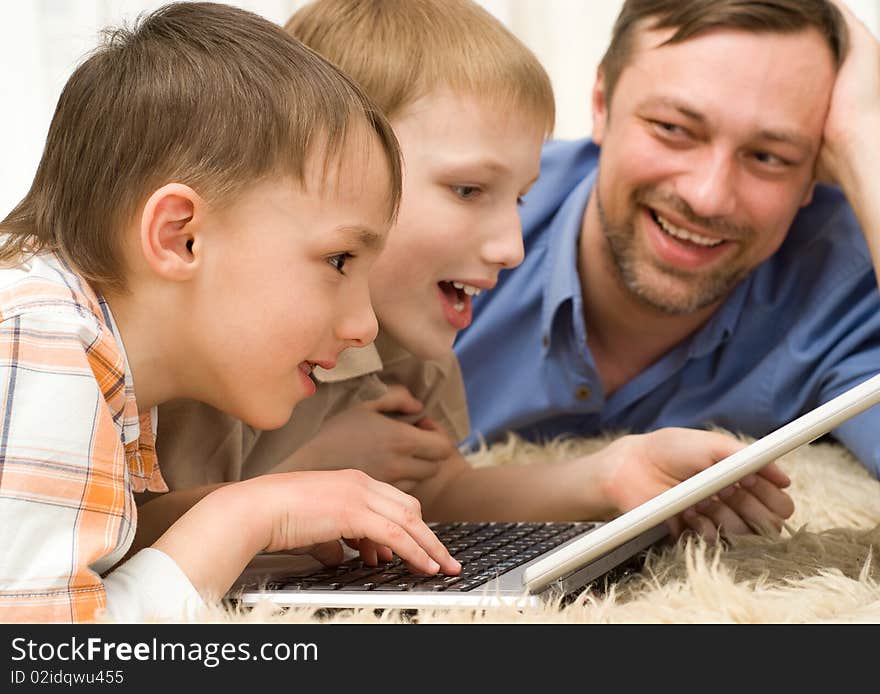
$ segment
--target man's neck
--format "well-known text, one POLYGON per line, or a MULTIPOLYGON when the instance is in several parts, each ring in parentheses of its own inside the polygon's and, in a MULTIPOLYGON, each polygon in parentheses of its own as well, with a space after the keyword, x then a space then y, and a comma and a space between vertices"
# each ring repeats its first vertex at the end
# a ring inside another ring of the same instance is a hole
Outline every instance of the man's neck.
POLYGON ((720 302, 694 313, 679 315, 671 315, 647 304, 634 295, 623 283, 607 254, 605 237, 601 229, 595 189, 590 197, 582 224, 579 246, 578 268, 582 292, 588 345, 595 360, 606 397, 637 375, 702 326, 717 309, 720 302))

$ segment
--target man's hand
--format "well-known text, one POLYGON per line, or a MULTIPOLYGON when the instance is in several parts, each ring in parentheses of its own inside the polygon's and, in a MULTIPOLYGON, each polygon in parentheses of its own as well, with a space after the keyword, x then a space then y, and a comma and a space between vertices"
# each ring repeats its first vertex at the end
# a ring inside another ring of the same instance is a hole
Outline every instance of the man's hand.
MULTIPOLYGON (((744 443, 728 435, 694 429, 666 428, 648 434, 626 436, 618 439, 601 452, 607 467, 604 473, 604 492, 619 512, 625 512, 652 498, 743 448, 744 443)), ((689 527, 711 542, 720 533, 724 535, 757 532, 779 532, 785 519, 792 515, 795 505, 783 489, 790 485, 790 480, 775 463, 770 463, 757 474, 749 476, 667 521, 674 539, 689 527)))
MULTIPOLYGON (((880 43, 861 21, 839 0, 833 0, 846 19, 849 33, 849 49, 845 60, 839 71, 833 90, 818 162, 817 177, 824 182, 840 184, 846 189, 846 183, 858 166, 858 158, 865 154, 865 136, 874 135, 880 124, 880 43)), ((877 152, 870 152, 870 158, 876 160, 877 152)))
POLYGON ((299 469, 336 469, 353 468, 362 470, 375 479, 392 484, 405 491, 410 491, 417 482, 435 474, 438 462, 448 458, 457 451, 449 435, 426 416, 414 425, 394 419, 388 415, 395 413, 416 414, 422 410, 422 404, 403 386, 393 385, 382 397, 353 407, 327 420, 315 437, 272 471, 283 472, 299 469))

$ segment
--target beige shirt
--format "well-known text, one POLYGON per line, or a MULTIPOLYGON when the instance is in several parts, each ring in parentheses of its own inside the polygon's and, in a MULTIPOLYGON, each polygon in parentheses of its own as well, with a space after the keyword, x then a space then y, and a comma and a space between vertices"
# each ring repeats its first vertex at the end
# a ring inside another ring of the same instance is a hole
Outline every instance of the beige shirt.
POLYGON ((316 394, 297 405, 289 422, 282 428, 270 431, 257 430, 214 408, 194 401, 180 400, 160 406, 156 447, 164 478, 170 489, 180 489, 226 481, 238 481, 269 472, 294 451, 315 436, 324 421, 345 409, 382 395, 388 385, 402 384, 423 403, 424 409, 417 417, 429 416, 448 431, 455 441, 462 441, 469 433, 469 421, 463 380, 457 359, 452 351, 442 359, 425 361, 409 354, 381 332, 374 344, 364 348, 345 351, 333 371, 316 370, 315 376, 319 383, 316 394))

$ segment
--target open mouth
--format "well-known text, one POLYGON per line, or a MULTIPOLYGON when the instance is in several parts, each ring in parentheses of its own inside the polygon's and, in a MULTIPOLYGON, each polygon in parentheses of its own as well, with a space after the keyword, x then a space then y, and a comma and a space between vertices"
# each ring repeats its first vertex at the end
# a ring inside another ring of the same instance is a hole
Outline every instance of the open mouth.
POLYGON ((470 303, 471 297, 478 295, 482 292, 479 288, 456 281, 442 281, 437 284, 441 291, 447 299, 452 308, 459 312, 464 312, 470 303))
POLYGON ((299 366, 300 370, 314 383, 317 384, 313 371, 316 365, 312 362, 304 361, 299 366))
POLYGON ((664 233, 678 242, 691 247, 707 249, 715 248, 726 242, 722 239, 710 238, 682 228, 675 225, 661 216, 654 210, 649 208, 649 212, 653 220, 664 233))

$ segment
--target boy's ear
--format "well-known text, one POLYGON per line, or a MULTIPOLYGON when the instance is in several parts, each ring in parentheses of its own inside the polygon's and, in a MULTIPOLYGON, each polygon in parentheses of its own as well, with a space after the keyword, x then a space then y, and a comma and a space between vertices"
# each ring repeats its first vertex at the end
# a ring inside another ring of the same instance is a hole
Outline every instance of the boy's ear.
POLYGON ((146 202, 141 216, 140 245, 145 262, 156 275, 174 281, 184 281, 191 277, 198 264, 197 250, 200 239, 200 226, 205 202, 191 187, 182 184, 172 183, 163 186, 155 191, 146 202))
POLYGON ((597 74, 592 93, 592 114, 593 118, 592 133, 592 139, 597 145, 601 145, 603 140, 608 118, 608 105, 606 97, 604 74, 603 68, 601 64, 597 70, 597 74))

